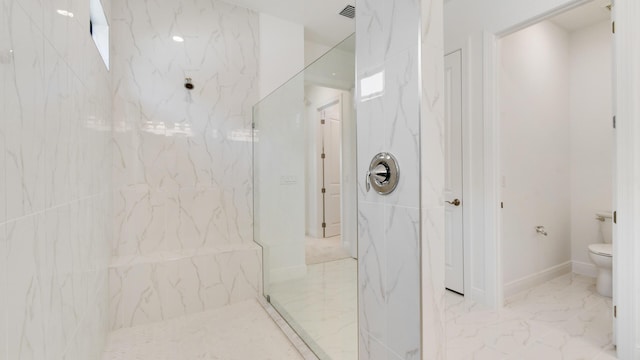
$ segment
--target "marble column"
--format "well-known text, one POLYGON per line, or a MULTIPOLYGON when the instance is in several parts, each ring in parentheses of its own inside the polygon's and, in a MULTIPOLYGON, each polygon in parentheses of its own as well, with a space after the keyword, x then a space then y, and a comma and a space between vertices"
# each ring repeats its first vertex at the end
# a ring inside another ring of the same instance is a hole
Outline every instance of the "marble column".
POLYGON ((442 190, 444 174, 442 96, 443 87, 442 0, 411 1, 363 0, 357 3, 357 79, 358 83, 357 112, 359 191, 359 359, 431 359, 442 358, 442 305, 444 270, 442 259, 444 254, 442 190), (365 175, 373 155, 383 151, 392 153, 399 162, 401 175, 397 190, 385 196, 366 190, 365 175))

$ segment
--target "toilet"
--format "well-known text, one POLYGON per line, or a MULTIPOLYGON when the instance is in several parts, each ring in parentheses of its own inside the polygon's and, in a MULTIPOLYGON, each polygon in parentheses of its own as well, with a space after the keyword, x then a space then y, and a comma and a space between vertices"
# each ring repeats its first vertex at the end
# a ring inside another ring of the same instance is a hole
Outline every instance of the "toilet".
POLYGON ((588 246, 589 256, 596 266, 598 270, 596 289, 599 294, 604 296, 611 297, 612 295, 612 286, 613 282, 612 275, 612 256, 613 252, 612 247, 612 216, 610 212, 604 212, 602 213, 597 213, 596 218, 600 223, 600 231, 602 235, 603 243, 592 244, 588 246))

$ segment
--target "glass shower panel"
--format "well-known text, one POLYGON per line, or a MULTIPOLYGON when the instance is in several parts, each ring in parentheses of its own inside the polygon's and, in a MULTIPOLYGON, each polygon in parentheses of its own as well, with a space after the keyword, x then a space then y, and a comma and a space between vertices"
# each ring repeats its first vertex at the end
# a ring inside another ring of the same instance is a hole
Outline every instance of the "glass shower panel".
POLYGON ((352 35, 254 106, 254 239, 263 247, 264 296, 321 359, 357 359, 357 210, 355 162, 355 113, 353 103, 355 71, 355 43, 352 35))

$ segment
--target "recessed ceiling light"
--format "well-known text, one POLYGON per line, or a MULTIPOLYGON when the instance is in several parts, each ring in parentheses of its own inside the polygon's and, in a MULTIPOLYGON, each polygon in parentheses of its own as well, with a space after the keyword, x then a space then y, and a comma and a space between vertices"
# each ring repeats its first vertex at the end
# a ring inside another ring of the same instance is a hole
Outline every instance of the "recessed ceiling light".
POLYGON ((58 8, 57 13, 63 16, 66 16, 72 18, 74 17, 74 15, 73 13, 66 10, 59 9, 58 8))
POLYGON ((183 38, 179 36, 173 36, 172 39, 176 42, 184 42, 184 38, 183 38))
POLYGON ((334 71, 334 73, 332 73, 332 76, 336 76, 337 75, 334 71))

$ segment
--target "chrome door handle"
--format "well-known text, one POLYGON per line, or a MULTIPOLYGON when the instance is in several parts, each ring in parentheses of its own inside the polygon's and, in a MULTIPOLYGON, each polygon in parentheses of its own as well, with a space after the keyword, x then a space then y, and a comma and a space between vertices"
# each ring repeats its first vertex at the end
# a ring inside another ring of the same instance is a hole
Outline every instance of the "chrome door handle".
POLYGON ((461 201, 459 199, 455 199, 452 201, 446 201, 446 203, 456 206, 456 207, 461 205, 461 201))

